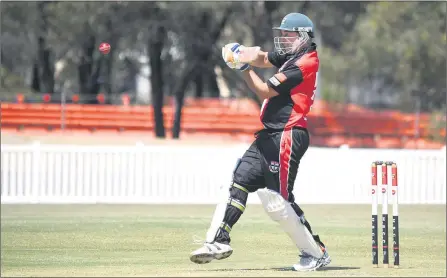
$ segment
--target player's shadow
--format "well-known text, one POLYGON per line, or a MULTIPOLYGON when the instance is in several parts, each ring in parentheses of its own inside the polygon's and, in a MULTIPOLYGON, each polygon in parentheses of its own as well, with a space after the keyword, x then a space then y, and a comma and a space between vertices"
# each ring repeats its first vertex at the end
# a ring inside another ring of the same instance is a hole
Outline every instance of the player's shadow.
MULTIPOLYGON (((247 268, 227 269, 209 269, 197 270, 200 271, 261 271, 265 270, 284 271, 296 271, 291 267, 280 267, 278 268, 247 268)), ((322 268, 321 268, 316 271, 322 271, 341 270, 351 270, 360 269, 360 267, 354 267, 334 266, 330 266, 322 268)))
MULTIPOLYGON (((335 266, 328 266, 326 267, 325 267, 317 269, 317 271, 324 271, 341 270, 351 270, 360 269, 360 267, 353 267, 335 266)), ((294 267, 283 267, 281 268, 271 268, 271 270, 282 271, 296 271, 292 268, 294 267)))

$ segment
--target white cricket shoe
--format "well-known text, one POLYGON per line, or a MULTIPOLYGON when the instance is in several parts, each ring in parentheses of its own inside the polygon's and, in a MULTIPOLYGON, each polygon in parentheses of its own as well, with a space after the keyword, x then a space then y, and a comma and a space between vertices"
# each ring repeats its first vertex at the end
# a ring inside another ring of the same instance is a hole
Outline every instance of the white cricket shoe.
POLYGON ((314 271, 319 268, 322 267, 329 265, 331 261, 331 259, 327 252, 325 251, 322 257, 320 258, 313 257, 313 256, 304 252, 300 256, 300 260, 299 264, 297 264, 293 265, 293 268, 297 271, 314 271))
POLYGON ((324 267, 330 264, 331 262, 331 258, 328 253, 326 249, 325 250, 323 256, 321 260, 322 260, 322 264, 321 267, 324 267))
POLYGON ((233 250, 230 245, 215 242, 213 243, 204 243, 204 245, 190 254, 190 260, 195 263, 199 264, 203 264, 208 263, 215 259, 219 260, 227 258, 232 254, 233 250))

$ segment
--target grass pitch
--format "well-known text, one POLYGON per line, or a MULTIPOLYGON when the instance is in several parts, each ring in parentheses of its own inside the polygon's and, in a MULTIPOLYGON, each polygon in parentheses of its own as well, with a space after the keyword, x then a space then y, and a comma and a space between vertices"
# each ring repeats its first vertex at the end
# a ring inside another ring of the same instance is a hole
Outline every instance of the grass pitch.
MULTIPOLYGON (((292 276, 446 276, 446 206, 400 206, 400 230, 401 264, 400 269, 371 268, 371 223, 370 206, 353 205, 349 206, 302 205, 307 217, 328 248, 333 261, 326 269, 314 272, 302 273, 292 271, 291 266, 298 260, 297 251, 289 239, 258 205, 249 205, 231 233, 234 252, 228 259, 204 265, 196 265, 189 261, 189 253, 200 246, 193 244, 193 235, 204 236, 214 210, 214 206, 174 206, 96 205, 1 205, 1 276, 141 276, 292 276)), ((390 244, 392 243, 391 222, 390 216, 390 244)), ((380 248, 379 262, 383 259, 380 248)), ((393 260, 390 253, 390 264, 393 260)))

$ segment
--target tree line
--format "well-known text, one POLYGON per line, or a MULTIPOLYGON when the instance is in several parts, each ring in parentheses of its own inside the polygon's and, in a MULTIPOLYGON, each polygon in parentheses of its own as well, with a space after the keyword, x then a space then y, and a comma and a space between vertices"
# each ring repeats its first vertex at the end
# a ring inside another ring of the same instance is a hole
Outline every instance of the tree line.
MULTIPOLYGON (((137 98, 137 77, 147 77, 150 82, 149 102, 154 108, 156 137, 165 137, 162 108, 165 98, 169 96, 174 98, 175 112, 173 135, 179 137, 181 112, 185 96, 204 97, 219 97, 222 93, 221 80, 225 82, 231 97, 249 97, 259 102, 242 81, 238 73, 227 68, 221 58, 221 47, 226 43, 236 41, 246 45, 258 45, 267 50, 273 50, 273 38, 272 27, 279 25, 283 16, 290 12, 300 12, 309 16, 315 23, 320 62, 319 97, 333 103, 356 103, 377 108, 393 108, 413 112, 416 108, 424 112, 446 112, 446 16, 447 4, 443 2, 287 2, 262 1, 248 2, 78 2, 41 1, 37 2, 1 2, 1 66, 0 86, 2 95, 19 92, 60 94, 78 92, 89 103, 94 103, 98 92, 106 92, 109 102, 122 92, 130 92, 134 102, 145 102, 137 98), (103 55, 96 49, 101 42, 108 42, 112 47, 109 55, 103 55), (141 71, 144 66, 149 71, 141 71)), ((272 69, 258 71, 266 78, 273 73, 272 69)))

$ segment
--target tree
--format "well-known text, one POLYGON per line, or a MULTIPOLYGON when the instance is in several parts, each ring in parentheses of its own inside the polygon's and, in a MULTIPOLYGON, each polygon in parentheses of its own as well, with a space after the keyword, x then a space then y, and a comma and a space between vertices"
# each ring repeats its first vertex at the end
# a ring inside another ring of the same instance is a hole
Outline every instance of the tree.
POLYGON ((46 8, 50 3, 49 1, 42 1, 37 3, 37 12, 39 20, 38 28, 37 33, 37 58, 33 70, 33 74, 38 74, 39 78, 34 77, 32 81, 36 80, 34 89, 43 93, 54 94, 54 64, 51 60, 52 52, 47 42, 47 38, 49 30, 48 21, 48 17, 47 13, 46 8))
POLYGON ((198 24, 189 24, 188 29, 184 30, 184 36, 195 39, 192 41, 187 41, 186 52, 189 54, 187 63, 178 82, 178 86, 174 87, 175 107, 175 112, 172 133, 173 138, 179 138, 181 127, 181 114, 185 93, 190 81, 195 79, 195 77, 202 74, 203 70, 208 70, 209 61, 217 50, 215 46, 220 36, 220 35, 231 15, 233 10, 232 6, 228 6, 222 13, 220 20, 216 23, 210 26, 206 26, 199 24, 206 22, 211 16, 209 8, 206 7, 198 13, 200 14, 198 24))
POLYGON ((165 132, 163 110, 162 112, 164 97, 164 86, 162 54, 163 47, 166 41, 166 36, 167 32, 163 18, 166 12, 158 7, 154 7, 151 11, 155 18, 148 27, 150 34, 148 42, 148 52, 150 59, 151 76, 150 78, 151 82, 152 102, 154 116, 155 132, 155 136, 159 138, 165 138, 165 132))
POLYGON ((415 96, 421 99, 421 110, 426 111, 442 108, 445 103, 446 89, 446 46, 445 27, 446 3, 435 3, 409 2, 405 3, 387 2, 376 2, 368 5, 366 14, 359 21, 349 42, 345 47, 344 52, 346 57, 350 56, 352 62, 349 74, 356 80, 357 86, 374 89, 377 91, 391 94, 400 99, 401 109, 412 111, 414 106, 414 97, 411 92, 415 92, 415 96))

